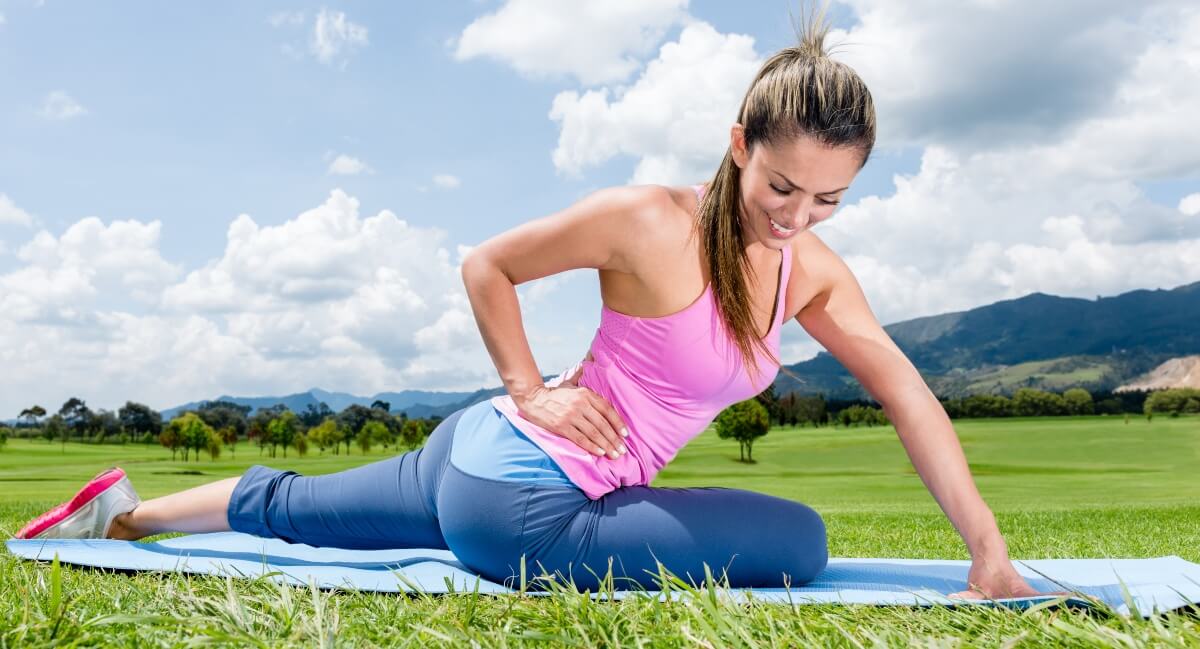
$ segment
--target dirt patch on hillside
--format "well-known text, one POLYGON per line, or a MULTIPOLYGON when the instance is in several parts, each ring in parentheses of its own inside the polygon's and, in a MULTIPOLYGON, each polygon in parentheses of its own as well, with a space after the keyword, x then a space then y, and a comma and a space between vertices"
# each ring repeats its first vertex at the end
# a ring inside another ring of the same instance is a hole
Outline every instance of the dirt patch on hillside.
POLYGON ((1139 390, 1139 391, 1186 387, 1200 389, 1200 354, 1170 359, 1149 372, 1138 377, 1129 383, 1116 388, 1116 392, 1139 390))

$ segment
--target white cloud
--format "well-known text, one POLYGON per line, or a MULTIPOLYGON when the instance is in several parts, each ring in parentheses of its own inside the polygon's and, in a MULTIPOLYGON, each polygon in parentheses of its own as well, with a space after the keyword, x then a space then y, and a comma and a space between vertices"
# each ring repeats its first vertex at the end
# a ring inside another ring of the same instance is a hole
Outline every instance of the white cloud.
POLYGON ((345 57, 352 51, 368 44, 368 31, 366 27, 349 21, 343 12, 322 8, 316 18, 309 46, 312 53, 321 63, 330 64, 341 57, 343 66, 345 65, 345 57))
POLYGON ((34 226, 34 221, 33 217, 19 207, 5 193, 0 193, 0 224, 12 224, 30 227, 34 226))
POLYGON ((684 19, 687 0, 587 0, 580 2, 562 2, 555 0, 509 0, 495 12, 478 18, 465 28, 457 40, 454 55, 459 61, 484 56, 500 60, 524 74, 535 78, 573 76, 586 85, 619 81, 628 77, 639 65, 638 57, 649 53, 663 38, 668 28, 684 19))
POLYGON ((555 97, 549 116, 560 124, 560 134, 553 158, 557 170, 576 175, 587 166, 598 165, 622 153, 639 159, 631 182, 681 183, 698 181, 710 176, 728 144, 729 130, 744 92, 761 63, 750 36, 718 33, 710 24, 695 21, 684 28, 677 40, 663 45, 656 59, 650 62, 638 80, 626 88, 604 88, 584 92, 566 91, 555 97))
POLYGON ((900 3, 883 0, 847 0, 859 19, 849 31, 833 30, 827 42, 840 45, 835 58, 852 66, 870 87, 880 116, 880 143, 886 146, 921 145, 933 139, 946 146, 965 149, 1032 144, 1062 136, 1077 123, 1121 106, 1116 90, 1119 81, 1129 76, 1140 52, 1159 40, 1176 8, 1185 4, 1173 0, 1132 4, 1111 0, 1067 0, 1051 3, 970 2, 945 4, 928 0, 900 3))
POLYGON ((93 321, 94 306, 103 300, 136 301, 154 304, 162 288, 178 276, 180 269, 164 260, 157 252, 161 222, 114 221, 107 225, 95 217, 87 217, 74 224, 57 238, 43 229, 17 251, 17 258, 27 265, 0 276, 0 313, 13 322, 51 322, 66 325, 81 325, 93 321))
POLYGON ((344 154, 338 154, 328 167, 327 173, 331 175, 356 175, 364 173, 374 173, 370 166, 358 159, 344 154))
POLYGON ((1180 200, 1178 207, 1179 211, 1188 216, 1195 216, 1200 214, 1200 193, 1193 193, 1180 200))
POLYGON ((36 401, 47 407, 78 395, 94 407, 117 407, 129 398, 161 408, 222 393, 274 394, 324 385, 362 394, 411 387, 464 390, 499 383, 480 337, 462 283, 459 265, 470 246, 446 246, 444 230, 412 226, 388 210, 360 218, 357 200, 336 189, 324 203, 276 226, 260 226, 248 215, 239 215, 229 226, 224 254, 185 274, 157 254, 159 224, 120 220, 107 225, 89 216, 58 237, 40 231, 17 252, 23 266, 0 276, 0 365, 23 368, 21 372, 0 374, 0 411, 18 411, 36 401), (127 298, 133 293, 144 299, 133 304, 127 298))
MULTIPOLYGON (((455 326, 445 330, 437 323, 458 323, 462 318, 450 312, 468 313, 459 272, 442 244, 444 231, 412 227, 387 210, 363 219, 357 215, 358 201, 335 189, 326 203, 278 226, 260 227, 248 215, 241 215, 230 225, 225 255, 188 274, 184 281, 165 290, 164 303, 175 312, 219 314, 228 324, 228 333, 269 357, 308 360, 328 357, 327 344, 373 357, 384 365, 372 375, 379 390, 384 378, 404 384, 411 365, 453 341, 461 351, 457 363, 447 360, 449 371, 486 381, 486 366, 462 359, 479 351, 478 333, 455 326), (422 344, 435 340, 437 349, 425 350, 422 344)), ((352 382, 363 385, 363 377, 352 382)))
POLYGON ((445 189, 453 189, 458 188, 461 184, 461 180, 456 176, 448 174, 437 174, 432 179, 434 184, 439 187, 445 189))
POLYGON ((49 93, 44 99, 40 114, 47 119, 64 120, 81 116, 87 114, 88 110, 63 90, 56 90, 49 93))
POLYGON ((302 25, 306 19, 304 11, 280 11, 272 14, 268 17, 268 23, 273 27, 292 27, 302 25))

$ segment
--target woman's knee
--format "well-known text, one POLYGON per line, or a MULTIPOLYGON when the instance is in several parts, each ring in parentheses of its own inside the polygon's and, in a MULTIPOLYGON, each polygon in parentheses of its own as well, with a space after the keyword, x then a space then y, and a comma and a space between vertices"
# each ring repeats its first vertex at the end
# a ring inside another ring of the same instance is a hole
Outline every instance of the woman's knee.
POLYGON ((279 494, 282 482, 299 475, 293 471, 278 470, 262 465, 253 465, 241 476, 232 493, 226 510, 227 520, 232 530, 263 537, 275 537, 280 535, 271 526, 271 513, 277 508, 276 499, 279 494))
POLYGON ((786 547, 791 548, 788 574, 793 585, 803 584, 812 580, 823 571, 828 562, 828 542, 826 525, 820 514, 810 507, 801 503, 794 503, 793 511, 788 514, 790 543, 786 547))

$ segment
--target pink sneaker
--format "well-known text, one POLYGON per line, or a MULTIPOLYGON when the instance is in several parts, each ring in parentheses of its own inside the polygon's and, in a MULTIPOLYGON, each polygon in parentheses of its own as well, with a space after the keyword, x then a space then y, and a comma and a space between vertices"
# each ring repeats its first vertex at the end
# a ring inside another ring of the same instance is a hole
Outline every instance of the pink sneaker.
POLYGON ((113 520, 117 515, 131 511, 139 504, 140 500, 123 470, 114 466, 102 472, 89 481, 72 499, 55 507, 35 518, 15 535, 16 539, 52 539, 106 538, 113 520))

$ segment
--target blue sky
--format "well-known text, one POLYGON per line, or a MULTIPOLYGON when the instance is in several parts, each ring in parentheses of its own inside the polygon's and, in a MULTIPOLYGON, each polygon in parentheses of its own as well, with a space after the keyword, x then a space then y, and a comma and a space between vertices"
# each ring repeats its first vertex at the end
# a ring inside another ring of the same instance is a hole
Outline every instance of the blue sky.
MULTIPOLYGON (((456 262, 468 248, 525 220, 551 214, 599 187, 635 182, 702 182, 718 160, 733 108, 760 58, 792 41, 788 2, 725 3, 717 1, 380 3, 77 3, 0 0, 0 361, 29 371, 0 380, 0 418, 37 402, 54 409, 71 394, 110 409, 131 398, 161 408, 222 393, 276 394, 316 387, 362 393, 403 389, 471 389, 499 384, 457 282, 456 262)), ((880 144, 835 217, 816 231, 849 262, 883 323, 1042 292, 1085 297, 1200 280, 1200 137, 1190 120, 1200 101, 1200 12, 1187 2, 1064 2, 1050 9, 1031 3, 967 3, 951 8, 856 0, 833 5, 834 41, 852 42, 834 57, 855 67, 875 94, 881 127, 880 144)), ((596 325, 600 303, 594 271, 580 270, 520 287, 527 329, 543 373, 554 373, 583 355, 596 325)), ((820 347, 792 322, 783 337, 785 362, 811 357, 820 347)))

